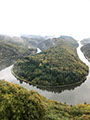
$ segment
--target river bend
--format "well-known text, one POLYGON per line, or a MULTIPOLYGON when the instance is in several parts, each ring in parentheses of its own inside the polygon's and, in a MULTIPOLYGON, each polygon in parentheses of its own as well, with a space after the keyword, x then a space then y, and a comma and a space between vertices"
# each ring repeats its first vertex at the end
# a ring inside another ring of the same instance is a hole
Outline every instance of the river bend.
MULTIPOLYGON (((28 90, 32 90, 31 89, 35 90, 40 94, 44 96, 49 99, 53 99, 57 101, 66 102, 66 103, 74 105, 86 102, 89 103, 90 103, 90 71, 87 77, 86 81, 79 86, 74 89, 68 90, 64 90, 60 93, 56 92, 57 93, 53 92, 49 92, 45 90, 41 90, 37 88, 32 86, 33 85, 29 85, 29 84, 24 82, 21 84, 19 80, 18 80, 12 75, 11 70, 11 69, 13 65, 11 66, 6 68, 0 71, 0 79, 3 80, 3 79, 9 82, 14 82, 12 83, 19 84, 21 86, 22 86, 28 90)), ((80 49, 82 46, 80 42, 81 41, 78 41, 79 45, 79 47, 77 49, 77 53, 80 59, 89 67, 89 72, 90 70, 90 64, 86 58, 84 56, 80 49)), ((41 51, 38 49, 37 49, 37 50, 41 51)))

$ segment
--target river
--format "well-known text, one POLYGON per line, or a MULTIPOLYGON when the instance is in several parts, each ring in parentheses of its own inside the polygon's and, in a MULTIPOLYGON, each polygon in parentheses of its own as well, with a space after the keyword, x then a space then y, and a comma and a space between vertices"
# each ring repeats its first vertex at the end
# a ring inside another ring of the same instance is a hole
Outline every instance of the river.
MULTIPOLYGON (((6 68, 0 71, 0 79, 3 80, 3 79, 9 82, 12 82, 20 85, 21 86, 22 86, 28 90, 32 90, 31 89, 35 90, 40 94, 44 96, 49 99, 53 99, 57 101, 65 102, 70 105, 72 105, 70 104, 74 105, 82 103, 83 104, 85 102, 90 103, 90 95, 89 97, 90 93, 90 71, 85 82, 80 85, 81 86, 75 87, 76 88, 70 90, 70 88, 66 89, 68 90, 64 90, 60 93, 56 92, 57 93, 53 92, 50 92, 46 90, 41 90, 37 88, 32 86, 33 85, 29 85, 29 84, 24 82, 22 83, 13 76, 11 72, 11 69, 13 65, 11 66, 6 68)), ((78 41, 79 45, 79 47, 77 49, 77 53, 80 59, 89 67, 89 72, 90 70, 90 64, 86 58, 84 56, 80 49, 82 46, 80 42, 81 41, 78 41)), ((36 49, 39 51, 40 51, 40 49, 36 49)))

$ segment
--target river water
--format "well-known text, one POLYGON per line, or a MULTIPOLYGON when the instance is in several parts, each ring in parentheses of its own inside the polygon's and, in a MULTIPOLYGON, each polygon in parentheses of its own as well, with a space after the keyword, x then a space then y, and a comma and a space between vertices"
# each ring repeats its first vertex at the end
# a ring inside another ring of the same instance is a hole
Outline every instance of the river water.
MULTIPOLYGON (((12 82, 20 85, 21 86, 22 86, 28 90, 32 90, 31 89, 35 90, 40 94, 44 96, 49 99, 53 99, 57 101, 65 102, 70 105, 72 105, 70 104, 74 105, 86 102, 89 103, 90 103, 90 72, 88 75, 86 81, 79 86, 74 88, 75 89, 71 89, 74 87, 69 88, 71 87, 63 89, 56 88, 56 91, 58 92, 51 92, 52 91, 54 90, 51 90, 50 92, 50 90, 50 88, 48 92, 47 90, 41 90, 37 88, 32 86, 33 85, 29 85, 29 84, 24 82, 22 83, 13 76, 11 72, 11 69, 13 65, 11 66, 6 68, 0 71, 0 79, 3 80, 3 79, 9 82, 12 82)), ((81 41, 78 41, 79 45, 79 47, 77 49, 77 53, 79 57, 89 68, 90 71, 90 63, 88 61, 84 56, 80 49, 82 46, 80 42, 81 41)), ((40 51, 38 48, 37 50, 40 52, 40 51)))

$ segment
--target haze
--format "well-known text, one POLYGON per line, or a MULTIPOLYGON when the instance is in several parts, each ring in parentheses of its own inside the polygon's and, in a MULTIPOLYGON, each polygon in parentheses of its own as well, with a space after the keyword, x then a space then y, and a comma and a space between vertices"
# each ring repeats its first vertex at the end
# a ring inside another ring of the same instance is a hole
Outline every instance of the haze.
POLYGON ((90 37, 90 29, 89 31, 90 25, 90 0, 7 0, 0 0, 0 34, 13 35, 27 34, 46 35, 57 35, 55 36, 63 35, 68 35, 73 37, 78 40, 79 39, 87 38, 90 37))

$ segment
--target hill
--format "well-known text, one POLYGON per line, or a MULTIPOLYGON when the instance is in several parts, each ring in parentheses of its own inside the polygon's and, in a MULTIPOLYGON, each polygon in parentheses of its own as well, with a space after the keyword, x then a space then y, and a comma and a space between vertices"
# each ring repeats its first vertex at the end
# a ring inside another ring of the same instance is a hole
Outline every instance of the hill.
POLYGON ((46 40, 48 38, 42 37, 44 36, 34 35, 21 35, 21 38, 28 43, 33 47, 37 47, 39 43, 40 43, 46 40))
POLYGON ((21 80, 29 82, 31 84, 35 85, 39 87, 45 87, 66 86, 71 85, 76 83, 80 83, 80 82, 85 80, 88 73, 88 67, 82 62, 80 60, 77 55, 76 50, 76 49, 78 45, 76 41, 74 39, 58 38, 59 39, 54 39, 55 43, 55 45, 54 45, 48 49, 42 52, 41 53, 34 56, 28 56, 17 61, 14 66, 13 71, 15 76, 21 80))
POLYGON ((50 48, 50 47, 55 45, 55 43, 56 45, 58 41, 60 43, 63 39, 64 42, 68 43, 68 42, 77 47, 78 45, 75 39, 69 36, 61 36, 57 38, 53 37, 55 38, 50 38, 43 41, 39 43, 38 43, 37 47, 41 49, 41 50, 45 50, 50 48))
POLYGON ((25 88, 21 87, 20 86, 16 84, 10 83, 4 81, 0 81, 0 120, 89 120, 90 118, 90 104, 79 104, 76 106, 70 106, 66 104, 60 103, 62 102, 57 102, 53 100, 49 100, 43 96, 39 95, 36 91, 30 90, 32 91, 27 91, 25 88))
POLYGON ((90 43, 89 43, 85 45, 81 48, 81 49, 87 59, 90 61, 90 43))
POLYGON ((28 49, 28 47, 24 45, 22 39, 20 42, 19 39, 20 41, 19 37, 18 40, 16 37, 12 38, 8 36, 0 35, 0 70, 6 67, 7 66, 8 66, 14 63, 17 59, 26 55, 32 54, 36 52, 36 49, 30 48, 32 49, 28 49))

